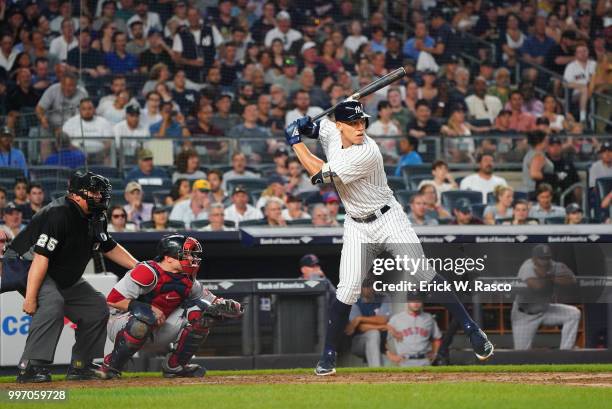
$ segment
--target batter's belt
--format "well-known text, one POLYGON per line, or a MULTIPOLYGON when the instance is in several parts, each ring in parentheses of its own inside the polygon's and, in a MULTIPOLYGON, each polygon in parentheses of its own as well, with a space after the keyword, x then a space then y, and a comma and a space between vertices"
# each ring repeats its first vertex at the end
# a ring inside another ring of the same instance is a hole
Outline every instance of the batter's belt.
POLYGON ((352 220, 353 220, 358 223, 370 223, 378 219, 379 218, 389 210, 392 208, 388 205, 385 205, 380 209, 373 213, 367 216, 360 218, 358 218, 350 216, 352 220))

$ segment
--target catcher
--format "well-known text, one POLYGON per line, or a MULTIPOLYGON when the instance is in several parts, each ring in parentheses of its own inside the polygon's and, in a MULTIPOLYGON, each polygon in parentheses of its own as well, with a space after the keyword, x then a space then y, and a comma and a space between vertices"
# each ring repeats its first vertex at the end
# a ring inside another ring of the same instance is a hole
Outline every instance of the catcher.
POLYGON ((206 371, 204 367, 189 363, 201 344, 205 341, 210 329, 216 322, 225 318, 240 318, 243 312, 242 306, 234 300, 225 300, 215 296, 202 286, 196 279, 202 255, 202 247, 196 239, 178 234, 163 236, 158 245, 158 255, 155 260, 142 262, 132 269, 116 284, 107 297, 107 303, 112 308, 108 324, 108 336, 114 343, 114 350, 105 357, 99 369, 101 379, 110 379, 118 377, 129 359, 139 350, 168 354, 162 364, 163 377, 203 377, 206 371))

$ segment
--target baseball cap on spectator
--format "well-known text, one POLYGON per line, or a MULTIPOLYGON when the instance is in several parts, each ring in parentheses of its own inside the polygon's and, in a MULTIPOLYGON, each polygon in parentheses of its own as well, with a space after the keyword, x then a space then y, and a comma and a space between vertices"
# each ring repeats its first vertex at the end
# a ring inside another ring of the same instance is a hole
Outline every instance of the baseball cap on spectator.
POLYGON ((2 126, 0 129, 0 136, 7 136, 14 137, 14 133, 13 129, 7 126, 2 126))
POLYGON ((285 184, 285 179, 281 176, 277 175, 273 175, 269 177, 267 181, 268 185, 270 185, 274 183, 278 183, 282 185, 285 184))
POLYGON ((601 146, 599 152, 600 153, 602 153, 608 151, 612 151, 612 143, 609 141, 604 141, 601 146))
POLYGON ((284 156, 288 156, 289 155, 288 150, 284 147, 279 147, 274 153, 274 157, 284 156))
POLYGON ((126 114, 139 115, 140 115, 140 107, 134 104, 131 104, 126 107, 126 114))
POLYGON ((135 25, 140 24, 140 25, 144 25, 143 21, 139 18, 135 18, 129 25, 130 29, 135 25))
POLYGON ((453 210, 457 210, 462 213, 470 213, 472 212, 471 208, 471 204, 469 200, 465 198, 461 198, 456 201, 455 202, 453 206, 453 210))
POLYGON ((291 56, 287 56, 283 61, 283 66, 287 67, 288 66, 296 66, 297 64, 295 57, 291 56))
POLYGON ((125 193, 130 193, 136 190, 138 190, 142 192, 142 187, 139 183, 135 181, 132 181, 128 183, 125 188, 125 193))
POLYGON ((193 182, 192 186, 192 190, 198 190, 202 192, 208 192, 212 189, 210 189, 210 184, 207 180, 203 179, 198 179, 193 182))
POLYGON ((562 145, 561 139, 557 136, 550 136, 548 140, 549 145, 556 144, 562 145))
POLYGON ((138 153, 138 160, 146 160, 153 159, 153 154, 151 150, 146 148, 142 148, 138 153))
POLYGON ((22 212, 22 209, 11 202, 9 202, 4 208, 4 213, 12 213, 16 211, 21 212, 22 212))
POLYGON ((157 205, 153 207, 152 212, 153 213, 158 213, 169 212, 169 208, 166 206, 161 205, 157 205))
POLYGON ((333 192, 328 192, 323 195, 323 202, 325 203, 340 202, 340 199, 337 193, 332 191, 333 192))
POLYGON ((533 248, 532 253, 532 257, 542 259, 551 259, 552 257, 552 252, 550 246, 549 246, 545 244, 538 244, 533 248))
POLYGON ((248 194, 248 192, 245 186, 243 185, 238 185, 234 187, 232 191, 232 196, 238 193, 244 193, 248 194))
POLYGON ((449 64, 452 63, 456 64, 459 63, 459 59, 458 55, 453 53, 448 58, 448 62, 449 64))
POLYGON ((317 256, 313 254, 307 254, 300 258, 300 267, 305 267, 303 266, 312 267, 317 266, 321 263, 320 262, 317 256))
POLYGON ((290 14, 286 11, 282 10, 276 14, 276 19, 279 20, 291 20, 291 18, 290 14))
POLYGON ((309 49, 314 48, 316 48, 316 43, 312 41, 308 41, 304 43, 301 48, 301 52, 302 54, 309 49))
POLYGON ((570 203, 566 208, 566 212, 567 214, 578 213, 578 212, 582 213, 583 211, 581 207, 581 206, 576 203, 570 203))
POLYGON ((147 37, 152 37, 154 35, 162 35, 162 32, 159 30, 155 28, 150 28, 148 32, 147 37))

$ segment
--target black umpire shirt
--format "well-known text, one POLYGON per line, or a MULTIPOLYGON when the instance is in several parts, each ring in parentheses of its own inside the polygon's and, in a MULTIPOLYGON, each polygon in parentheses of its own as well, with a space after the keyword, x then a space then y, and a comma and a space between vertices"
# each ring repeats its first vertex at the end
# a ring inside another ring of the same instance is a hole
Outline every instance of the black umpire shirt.
POLYGON ((81 277, 87 264, 91 258, 94 250, 100 250, 105 253, 112 250, 117 244, 107 232, 105 221, 96 228, 90 219, 76 203, 64 196, 53 201, 36 213, 32 220, 25 229, 16 236, 9 247, 22 256, 31 250, 36 253, 49 258, 48 274, 60 288, 66 288, 75 284, 81 277))

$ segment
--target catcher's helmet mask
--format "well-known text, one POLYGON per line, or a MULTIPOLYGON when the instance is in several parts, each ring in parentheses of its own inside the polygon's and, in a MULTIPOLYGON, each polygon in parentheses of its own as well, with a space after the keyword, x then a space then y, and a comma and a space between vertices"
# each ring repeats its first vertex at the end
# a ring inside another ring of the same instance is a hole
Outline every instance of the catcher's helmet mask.
POLYGON ((69 182, 68 192, 77 195, 86 201, 89 211, 93 213, 100 213, 107 210, 110 202, 112 187, 108 179, 100 175, 90 172, 76 171, 71 176, 69 182), (95 195, 98 192, 100 196, 95 195))
POLYGON ((157 260, 160 261, 166 256, 173 258, 179 261, 181 265, 183 274, 194 275, 198 272, 202 257, 203 250, 201 245, 197 239, 179 234, 172 234, 163 237, 158 244, 158 255, 157 260))

